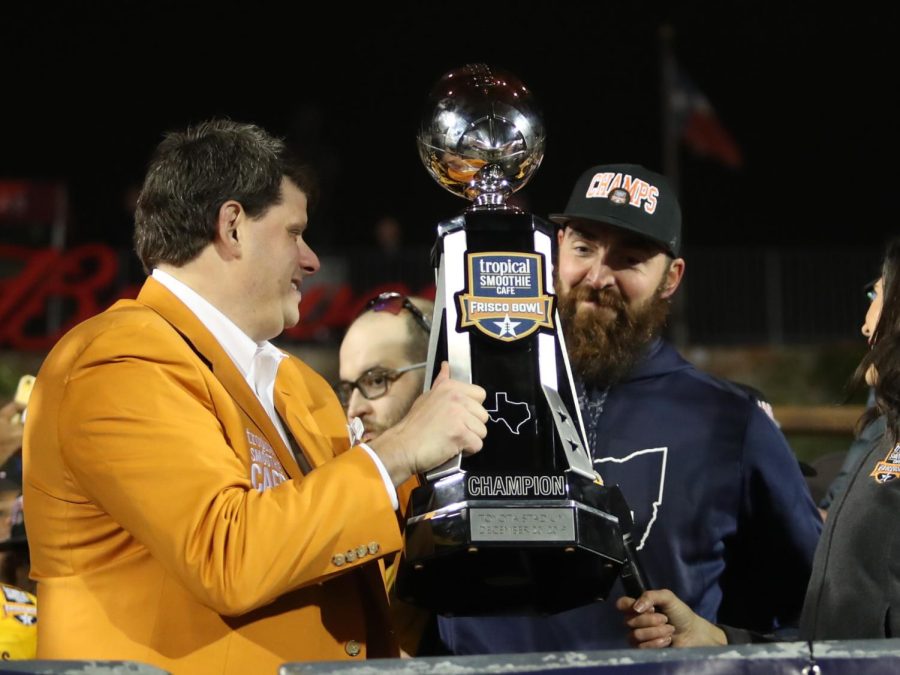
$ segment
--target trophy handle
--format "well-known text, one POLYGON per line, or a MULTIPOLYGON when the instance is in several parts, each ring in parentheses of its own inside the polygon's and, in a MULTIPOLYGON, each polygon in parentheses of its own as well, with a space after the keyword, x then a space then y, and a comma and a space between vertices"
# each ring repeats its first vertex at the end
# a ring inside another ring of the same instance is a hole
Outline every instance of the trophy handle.
MULTIPOLYGON (((431 376, 425 378, 424 390, 429 391, 436 370, 438 345, 444 322, 446 326, 455 326, 457 321, 457 309, 453 300, 454 288, 463 286, 464 271, 454 268, 452 272, 454 276, 449 285, 449 299, 446 278, 445 256, 442 252, 437 270, 435 304, 428 350, 426 372, 431 376)), ((471 352, 468 334, 448 331, 447 347, 451 378, 468 383, 472 381, 470 365, 471 352)), ((461 472, 462 453, 425 473, 426 479, 432 482, 451 474, 461 472)), ((448 249, 456 252, 461 260, 466 248, 465 231, 461 229, 444 236, 445 253, 448 249)))
MULTIPOLYGON (((589 448, 578 430, 584 427, 573 384, 569 378, 568 385, 573 391, 575 413, 578 424, 577 429, 572 414, 561 397, 559 391, 559 376, 556 359, 558 339, 562 357, 565 364, 565 378, 571 371, 562 330, 558 330, 554 335, 542 334, 538 336, 539 364, 542 390, 551 412, 564 455, 571 470, 591 480, 602 480, 594 468, 589 448)), ((556 292, 553 283, 552 262, 553 258, 551 237, 544 232, 534 231, 534 250, 542 254, 547 262, 545 286, 551 294, 556 292)), ((558 310, 554 309, 554 325, 561 326, 558 310)))
POLYGON ((647 576, 639 559, 638 554, 631 537, 631 533, 628 532, 623 535, 623 542, 626 553, 626 559, 623 563, 620 573, 621 580, 625 591, 630 597, 638 598, 643 592, 653 587, 649 584, 647 576))

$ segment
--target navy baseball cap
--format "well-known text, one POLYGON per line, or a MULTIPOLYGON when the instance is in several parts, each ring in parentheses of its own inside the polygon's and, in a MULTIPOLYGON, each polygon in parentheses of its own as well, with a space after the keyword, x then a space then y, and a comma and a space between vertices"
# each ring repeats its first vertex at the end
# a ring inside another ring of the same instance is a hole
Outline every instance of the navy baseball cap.
POLYGON ((636 164, 611 164, 592 167, 580 176, 574 188, 564 213, 550 215, 548 219, 564 227, 569 221, 578 219, 603 223, 638 234, 658 244, 673 257, 678 257, 681 243, 681 211, 675 192, 665 177, 636 164))

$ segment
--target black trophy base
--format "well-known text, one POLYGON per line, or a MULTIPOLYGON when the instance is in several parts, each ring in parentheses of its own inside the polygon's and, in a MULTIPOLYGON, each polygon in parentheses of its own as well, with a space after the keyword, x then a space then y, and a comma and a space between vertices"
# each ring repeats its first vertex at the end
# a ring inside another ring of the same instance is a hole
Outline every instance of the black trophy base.
POLYGON ((413 495, 413 514, 407 523, 405 547, 398 572, 396 595, 403 601, 445 615, 552 614, 605 599, 628 559, 622 533, 630 528, 630 513, 621 511, 624 502, 618 489, 588 484, 574 490, 580 499, 536 500, 453 499, 458 488, 453 479, 417 488, 413 495), (439 508, 422 510, 428 504, 439 508))

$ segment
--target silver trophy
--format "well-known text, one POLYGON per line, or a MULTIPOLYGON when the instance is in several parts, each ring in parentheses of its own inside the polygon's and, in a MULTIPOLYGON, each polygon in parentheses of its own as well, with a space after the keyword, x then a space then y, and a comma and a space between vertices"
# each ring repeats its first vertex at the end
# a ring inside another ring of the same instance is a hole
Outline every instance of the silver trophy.
POLYGON ((525 186, 540 165, 544 155, 545 135, 543 121, 532 94, 522 83, 512 76, 482 64, 474 64, 446 74, 430 94, 417 139, 420 158, 435 180, 449 191, 473 202, 472 209, 493 208, 507 208, 506 201, 509 195, 525 186))
POLYGON ((617 487, 605 487, 591 460, 561 330, 552 280, 554 225, 507 203, 508 198, 531 179, 544 157, 545 133, 541 114, 532 93, 513 75, 482 64, 470 64, 444 75, 428 97, 418 136, 419 157, 436 181, 446 189, 472 202, 461 215, 438 224, 434 256, 437 289, 427 368, 429 384, 447 359, 453 379, 479 384, 487 390, 488 432, 482 452, 470 457, 458 457, 420 477, 420 486, 413 491, 407 514, 406 541, 398 574, 397 593, 402 600, 442 613, 557 612, 604 598, 618 575, 633 588, 640 575, 629 554, 630 512, 617 487))

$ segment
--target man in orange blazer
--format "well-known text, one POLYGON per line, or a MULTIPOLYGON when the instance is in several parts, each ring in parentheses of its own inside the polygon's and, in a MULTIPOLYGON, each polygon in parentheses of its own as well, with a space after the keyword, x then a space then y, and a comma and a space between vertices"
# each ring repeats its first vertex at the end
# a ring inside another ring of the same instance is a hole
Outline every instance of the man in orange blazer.
POLYGON ((151 275, 135 301, 123 301, 71 330, 52 350, 39 372, 26 419, 24 454, 24 513, 41 607, 38 658, 128 660, 150 663, 174 673, 275 673, 283 662, 397 656, 398 650, 387 620, 382 558, 400 548, 396 488, 413 474, 436 466, 460 452, 477 452, 486 431, 482 388, 448 379, 446 368, 404 419, 377 439, 351 446, 342 409, 328 385, 312 369, 267 342, 298 321, 301 281, 318 269, 319 261, 304 240, 310 182, 307 173, 288 158, 284 144, 253 125, 214 119, 163 139, 149 168, 136 212, 135 248, 151 275))

